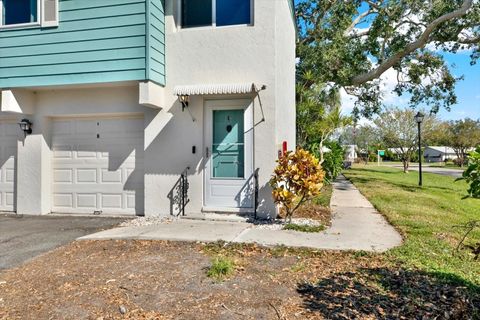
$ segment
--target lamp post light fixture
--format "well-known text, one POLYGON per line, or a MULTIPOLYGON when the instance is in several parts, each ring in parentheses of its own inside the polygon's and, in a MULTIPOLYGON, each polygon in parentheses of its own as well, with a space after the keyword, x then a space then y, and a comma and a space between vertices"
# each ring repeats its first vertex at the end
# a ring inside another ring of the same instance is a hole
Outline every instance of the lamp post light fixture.
POLYGON ((26 138, 27 134, 32 134, 32 127, 33 125, 31 121, 27 119, 22 119, 18 124, 23 132, 24 132, 26 138))
POLYGON ((421 125, 425 117, 425 115, 423 113, 419 112, 415 115, 415 121, 417 122, 418 128, 418 147, 419 167, 419 186, 422 186, 423 183, 422 178, 422 159, 421 140, 421 125))

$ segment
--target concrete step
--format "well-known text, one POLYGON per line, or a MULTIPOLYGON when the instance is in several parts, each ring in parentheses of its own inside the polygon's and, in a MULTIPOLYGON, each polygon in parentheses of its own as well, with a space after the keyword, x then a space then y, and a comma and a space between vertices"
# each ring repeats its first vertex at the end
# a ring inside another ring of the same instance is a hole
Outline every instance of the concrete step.
POLYGON ((243 214, 221 213, 190 213, 183 216, 179 216, 180 219, 193 220, 215 221, 238 222, 246 222, 254 216, 250 214, 243 214))

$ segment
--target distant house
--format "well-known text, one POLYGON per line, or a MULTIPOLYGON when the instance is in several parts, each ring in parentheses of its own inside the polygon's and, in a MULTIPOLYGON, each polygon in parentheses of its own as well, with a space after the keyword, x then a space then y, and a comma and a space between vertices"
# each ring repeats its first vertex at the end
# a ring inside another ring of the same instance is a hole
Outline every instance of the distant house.
POLYGON ((402 152, 400 148, 388 148, 388 151, 394 155, 397 156, 401 154, 402 154, 402 152))
POLYGON ((357 157, 357 151, 356 153, 357 146, 355 145, 344 145, 343 147, 345 151, 345 160, 350 161, 354 161, 357 157))
POLYGON ((445 146, 429 146, 425 148, 424 153, 424 158, 426 162, 443 162, 447 160, 453 160, 457 158, 457 156, 453 148, 445 146))

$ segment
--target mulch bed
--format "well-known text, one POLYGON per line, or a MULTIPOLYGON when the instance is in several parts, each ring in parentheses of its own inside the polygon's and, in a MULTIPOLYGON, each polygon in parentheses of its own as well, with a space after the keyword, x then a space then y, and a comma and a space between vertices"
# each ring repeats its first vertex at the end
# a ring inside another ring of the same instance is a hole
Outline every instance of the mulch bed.
MULTIPOLYGON (((309 219, 319 221, 322 225, 327 226, 331 226, 331 220, 332 214, 331 209, 314 203, 310 201, 305 203, 297 209, 294 213, 293 218, 298 218, 309 219)), ((280 219, 284 219, 286 213, 281 209, 277 218, 280 219)))
POLYGON ((296 211, 294 215, 295 218, 305 218, 320 221, 324 225, 329 226, 331 223, 331 209, 315 204, 311 202, 307 202, 296 211))
POLYGON ((0 319, 250 319, 415 319, 466 319, 479 317, 480 295, 460 285, 441 281, 437 275, 396 268, 379 255, 278 248, 267 249, 251 245, 202 244, 154 241, 80 241, 55 250, 17 268, 0 272, 0 319), (236 273, 221 283, 206 277, 206 271, 212 257, 218 255, 230 256, 236 263, 236 273))

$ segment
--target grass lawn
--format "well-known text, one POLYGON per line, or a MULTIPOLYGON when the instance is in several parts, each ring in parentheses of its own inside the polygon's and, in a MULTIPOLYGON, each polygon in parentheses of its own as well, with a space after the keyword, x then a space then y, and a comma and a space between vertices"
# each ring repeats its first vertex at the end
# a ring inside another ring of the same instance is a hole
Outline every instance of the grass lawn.
POLYGON ((330 203, 333 190, 333 188, 331 184, 330 185, 326 185, 322 188, 321 193, 321 194, 313 199, 313 202, 318 205, 328 208, 330 207, 330 203))
MULTIPOLYGON (((465 230, 457 226, 464 224, 470 220, 480 219, 480 200, 474 199, 461 199, 466 194, 467 184, 462 181, 454 182, 454 178, 428 173, 424 173, 424 185, 421 189, 418 185, 418 174, 414 172, 405 174, 399 169, 383 167, 357 165, 344 173, 388 220, 405 236, 405 244, 388 252, 386 257, 408 268, 416 268, 434 274, 438 277, 452 280, 478 290, 480 283, 480 261, 475 261, 466 251, 456 254, 454 249, 465 230)), ((469 243, 480 242, 480 231, 471 234, 469 243)))

